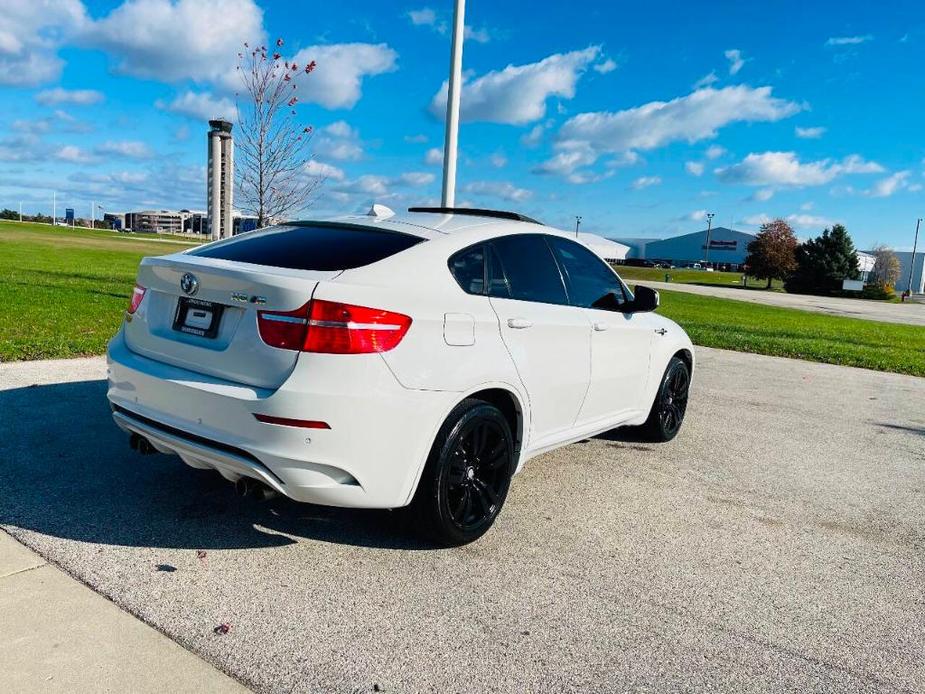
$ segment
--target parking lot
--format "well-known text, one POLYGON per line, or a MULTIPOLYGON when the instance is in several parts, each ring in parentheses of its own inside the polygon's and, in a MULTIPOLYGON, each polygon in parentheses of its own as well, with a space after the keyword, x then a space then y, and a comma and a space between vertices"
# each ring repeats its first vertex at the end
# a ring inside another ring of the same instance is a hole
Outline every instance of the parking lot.
POLYGON ((516 480, 496 527, 480 542, 455 550, 431 549, 408 535, 398 514, 341 510, 238 499, 218 474, 189 469, 173 457, 136 455, 108 417, 102 359, 0 365, 0 524, 14 536, 139 617, 257 690, 272 691, 673 691, 684 690, 821 691, 923 691, 925 682, 925 378, 698 348, 699 365, 685 429, 671 444, 652 446, 616 432, 536 458, 516 480), (231 626, 226 635, 212 632, 222 622, 231 626))

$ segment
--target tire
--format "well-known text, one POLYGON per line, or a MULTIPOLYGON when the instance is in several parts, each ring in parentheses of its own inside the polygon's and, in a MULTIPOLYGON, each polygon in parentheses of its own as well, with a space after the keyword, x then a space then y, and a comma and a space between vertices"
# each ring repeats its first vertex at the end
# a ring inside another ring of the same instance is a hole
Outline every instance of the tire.
POLYGON ((482 536, 492 525, 506 499, 515 462, 512 436, 508 422, 498 408, 481 400, 467 399, 455 407, 438 432, 411 506, 420 529, 434 541, 443 546, 456 546, 471 542, 482 536))
POLYGON ((682 425, 686 410, 689 395, 690 373, 688 366, 681 358, 674 356, 670 361, 665 371, 647 420, 642 427, 642 432, 647 439, 654 442, 667 442, 675 438, 682 425))

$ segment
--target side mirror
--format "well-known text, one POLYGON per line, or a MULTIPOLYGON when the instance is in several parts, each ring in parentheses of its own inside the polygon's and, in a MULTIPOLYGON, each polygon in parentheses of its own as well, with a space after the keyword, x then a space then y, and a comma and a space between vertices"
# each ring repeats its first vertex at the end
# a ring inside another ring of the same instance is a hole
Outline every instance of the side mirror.
POLYGON ((658 292, 651 288, 645 286, 637 285, 634 289, 634 299, 623 306, 622 309, 624 313, 649 312, 656 310, 659 306, 660 301, 658 292))

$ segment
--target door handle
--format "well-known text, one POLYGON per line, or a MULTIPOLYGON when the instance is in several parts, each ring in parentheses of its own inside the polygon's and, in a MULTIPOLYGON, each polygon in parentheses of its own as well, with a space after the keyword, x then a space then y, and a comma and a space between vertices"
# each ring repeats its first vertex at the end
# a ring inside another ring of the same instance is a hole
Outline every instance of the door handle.
POLYGON ((595 322, 593 325, 593 329, 596 331, 605 331, 609 329, 609 324, 605 322, 595 322))
POLYGON ((668 332, 666 328, 655 329, 655 333, 659 334, 659 335, 663 336, 668 332))
POLYGON ((507 320, 508 327, 515 329, 524 329, 529 328, 534 324, 530 320, 523 318, 511 318, 507 320))

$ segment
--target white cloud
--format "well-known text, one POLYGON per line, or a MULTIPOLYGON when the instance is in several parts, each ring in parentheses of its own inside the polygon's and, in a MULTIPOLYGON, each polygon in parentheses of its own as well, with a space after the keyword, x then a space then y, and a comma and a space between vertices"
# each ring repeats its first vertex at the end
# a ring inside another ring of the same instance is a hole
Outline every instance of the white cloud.
POLYGON ((798 112, 801 108, 798 104, 771 96, 771 87, 752 88, 741 84, 720 89, 706 88, 668 102, 651 102, 641 106, 617 112, 602 112, 582 113, 568 120, 558 132, 559 147, 586 145, 598 153, 653 149, 678 141, 694 142, 714 137, 720 128, 735 122, 777 121, 798 112))
POLYGON ((826 131, 826 127, 801 127, 797 126, 795 129, 795 134, 798 138, 805 139, 817 139, 822 137, 826 131))
POLYGON ((538 124, 525 134, 521 136, 520 141, 524 146, 532 148, 537 147, 541 141, 546 128, 545 124, 538 124))
POLYGON ((566 176, 573 173, 576 169, 594 164, 599 156, 588 145, 578 145, 560 149, 552 158, 534 167, 533 172, 540 174, 553 174, 566 176))
POLYGON ((702 209, 700 210, 696 210, 691 212, 683 218, 689 221, 704 221, 706 218, 707 210, 702 209))
POLYGON ((464 30, 464 38, 468 41, 473 41, 477 43, 488 43, 491 37, 488 29, 484 28, 476 29, 467 25, 464 30))
POLYGON ((95 161, 94 157, 83 149, 74 145, 63 145, 54 152, 53 156, 60 160, 72 163, 91 163, 95 161))
MULTIPOLYGON (((824 228, 833 226, 838 221, 826 217, 806 214, 791 214, 782 218, 795 228, 800 229, 809 229, 820 230, 824 228)), ((760 226, 774 221, 777 217, 772 217, 766 213, 762 213, 746 217, 742 222, 747 225, 754 226, 760 226)))
POLYGON ((527 200, 532 196, 532 192, 526 189, 515 186, 509 182, 493 181, 476 181, 468 184, 463 187, 463 191, 470 194, 482 195, 486 195, 514 202, 521 202, 527 200))
POLYGON ((593 68, 595 71, 601 74, 607 74, 615 70, 618 66, 616 62, 612 59, 608 58, 602 62, 594 65, 593 68))
POLYGON ((260 42, 264 39, 263 12, 252 0, 141 0, 126 0, 108 15, 90 25, 82 35, 86 45, 109 52, 115 58, 117 72, 164 82, 173 82, 187 79, 219 81, 233 70, 236 54, 243 49, 244 42, 260 42))
POLYGON ((631 187, 634 190, 639 190, 661 184, 663 180, 658 176, 643 176, 636 179, 632 182, 631 187))
POLYGON ((705 87, 708 87, 717 82, 719 79, 715 71, 712 71, 702 77, 693 84, 692 89, 696 91, 705 87))
POLYGON ((35 97, 37 102, 44 105, 57 105, 67 103, 77 105, 89 105, 99 103, 104 99, 104 95, 100 91, 90 89, 68 90, 59 87, 54 89, 44 90, 38 93, 35 97))
MULTIPOLYGON (((442 18, 436 11, 429 7, 425 7, 420 9, 407 11, 406 15, 414 26, 425 26, 430 28, 437 33, 443 35, 447 34, 450 28, 447 20, 442 18)), ((487 28, 476 29, 471 26, 467 25, 464 28, 464 39, 467 41, 473 41, 479 43, 486 43, 490 41, 491 33, 487 28)))
POLYGON ((724 52, 724 55, 730 64, 728 70, 730 75, 735 75, 739 72, 746 62, 742 57, 741 51, 737 49, 729 49, 724 52))
POLYGON ((81 0, 46 0, 39 2, 32 0, 4 0, 0 25, 0 84, 24 87, 35 86, 58 78, 64 63, 56 54, 62 43, 83 27, 87 20, 85 8, 81 0))
POLYGON ((725 154, 727 150, 721 146, 717 145, 712 145, 707 149, 705 154, 708 159, 713 160, 717 159, 725 154))
POLYGON ((310 75, 301 76, 299 84, 298 95, 301 102, 317 103, 329 109, 352 108, 362 96, 362 83, 364 78, 395 71, 398 54, 386 44, 351 43, 345 44, 318 45, 300 50, 292 59, 299 66, 314 60, 317 67, 310 75))
POLYGON ((424 160, 427 165, 442 165, 444 153, 442 149, 434 147, 436 148, 429 148, 425 154, 424 160))
POLYGON ((766 188, 764 189, 760 189, 755 191, 750 198, 751 201, 759 201, 764 202, 770 200, 773 196, 775 192, 774 189, 766 188))
POLYGON ((908 180, 911 172, 906 170, 895 173, 876 182, 865 194, 871 197, 889 197, 899 191, 910 187, 908 180))
POLYGON ((838 37, 830 37, 825 43, 826 46, 858 45, 873 40, 873 36, 868 34, 869 35, 862 35, 838 37))
POLYGON ((237 109, 235 103, 226 97, 218 97, 209 92, 195 92, 187 90, 169 102, 159 100, 155 102, 157 108, 177 113, 203 121, 220 117, 233 121, 237 121, 237 109))
POLYGON ((345 121, 338 120, 318 130, 319 137, 314 143, 314 149, 315 153, 325 158, 340 161, 356 161, 362 158, 363 151, 358 132, 345 121))
POLYGON ((398 179, 401 183, 413 186, 421 186, 433 183, 435 179, 435 174, 428 172, 408 172, 400 175, 398 179))
POLYGON ((489 160, 492 166, 496 168, 502 168, 506 166, 508 162, 507 158, 504 154, 500 152, 496 152, 490 156, 489 160))
POLYGON ((691 161, 685 162, 685 168, 687 172, 695 176, 701 176, 703 173, 705 168, 703 163, 691 161))
POLYGON ((410 10, 407 14, 412 24, 416 26, 434 26, 437 21, 437 17, 436 13, 433 9, 425 7, 419 10, 410 10))
POLYGON ((329 179, 335 181, 342 181, 345 177, 343 170, 335 166, 313 159, 311 159, 305 163, 303 169, 305 174, 311 177, 329 179))
MULTIPOLYGON (((543 118, 546 113, 546 101, 551 97, 556 96, 562 99, 574 98, 576 84, 589 65, 600 55, 600 47, 592 46, 584 50, 552 55, 538 62, 519 66, 509 65, 500 71, 493 71, 474 79, 464 77, 461 100, 461 119, 465 121, 481 121, 512 124, 524 124, 543 118)), ((437 117, 444 117, 447 95, 447 83, 445 82, 432 100, 430 110, 437 117)))
POLYGON ((414 135, 406 135, 403 140, 408 143, 422 144, 428 142, 428 137, 423 134, 418 134, 414 135))
POLYGON ((336 191, 347 193, 369 195, 381 197, 388 195, 388 188, 389 180, 386 176, 372 175, 363 175, 356 179, 344 182, 333 188, 336 191))
POLYGON ((741 162, 727 167, 716 169, 717 177, 726 182, 762 186, 808 186, 823 185, 844 174, 874 173, 883 170, 879 164, 867 161, 857 155, 850 155, 838 163, 828 159, 811 162, 801 163, 794 152, 765 152, 748 154, 741 162))
POLYGON ((123 141, 108 141, 96 147, 95 152, 101 155, 112 155, 130 158, 146 158, 151 157, 153 153, 147 145, 140 141, 135 141, 125 140, 123 141))
POLYGON ((800 205, 800 209, 804 211, 808 211, 814 208, 814 203, 810 201, 804 203, 800 205))

